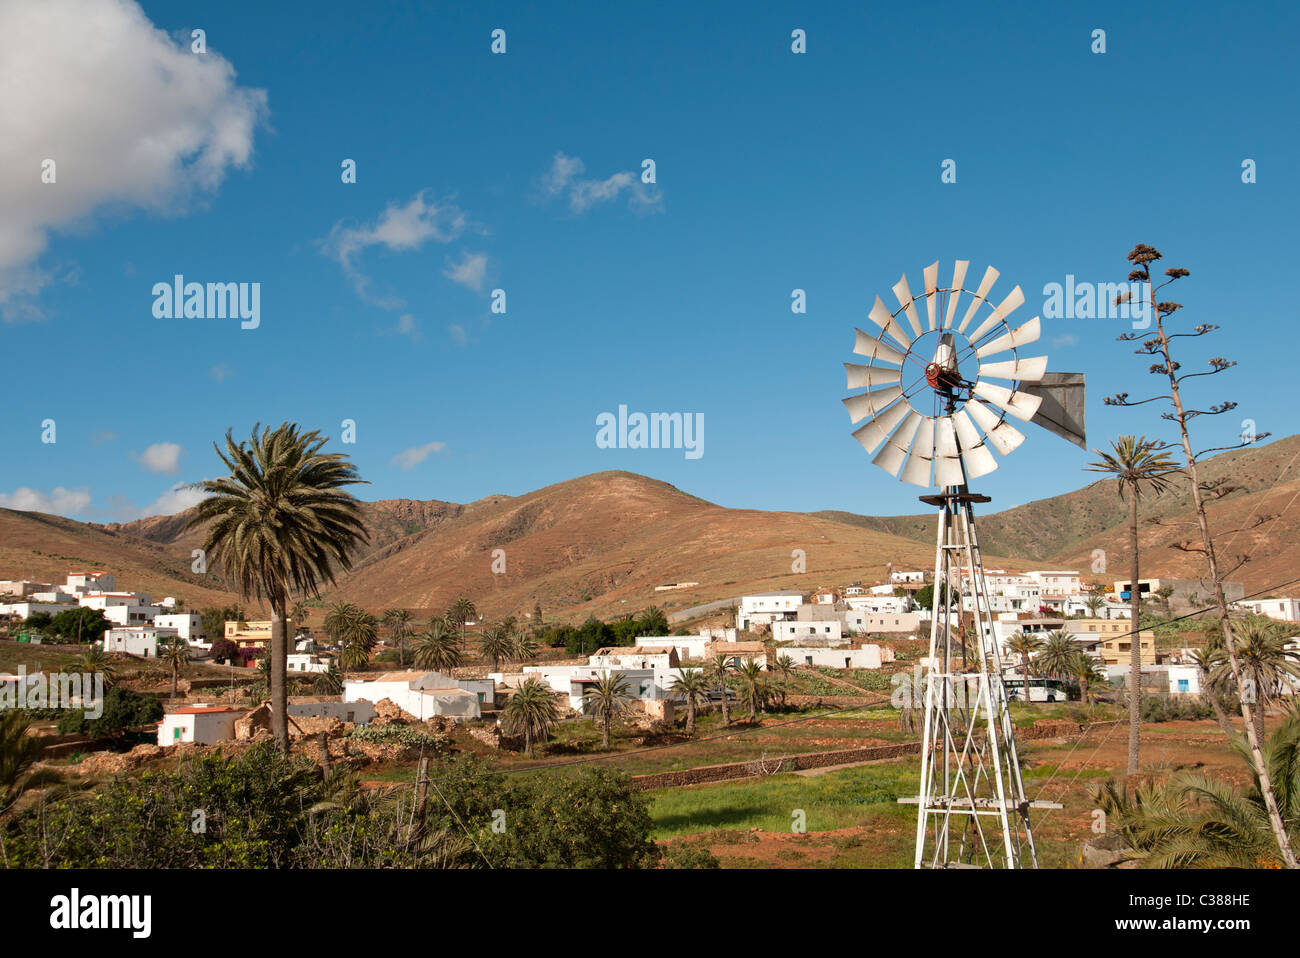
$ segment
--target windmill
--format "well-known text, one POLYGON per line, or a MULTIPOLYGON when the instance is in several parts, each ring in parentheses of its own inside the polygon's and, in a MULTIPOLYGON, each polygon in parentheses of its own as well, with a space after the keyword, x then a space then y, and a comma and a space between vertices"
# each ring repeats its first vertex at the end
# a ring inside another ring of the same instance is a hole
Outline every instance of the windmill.
POLYGON ((968 481, 997 470, 999 462, 1027 438, 1014 423, 1036 423, 1085 449, 1083 374, 1047 373, 1047 357, 1023 354, 1042 334, 1038 316, 1013 329, 1007 318, 1026 301, 1018 285, 995 305, 991 293, 1000 273, 988 266, 975 290, 964 286, 970 261, 957 261, 949 287, 940 286, 938 261, 923 270, 924 293, 913 295, 905 274, 892 289, 899 308, 891 310, 878 296, 868 316, 879 332, 856 331, 855 353, 868 359, 866 364, 845 363, 848 389, 865 390, 842 400, 856 428, 853 434, 880 467, 905 482, 940 491, 919 498, 938 509, 933 610, 925 679, 921 777, 918 797, 900 801, 918 804, 915 867, 1038 867, 1028 810, 1061 806, 1028 799, 1020 769, 972 506, 991 501, 969 490, 968 481), (968 612, 973 633, 963 632, 962 611, 968 612))

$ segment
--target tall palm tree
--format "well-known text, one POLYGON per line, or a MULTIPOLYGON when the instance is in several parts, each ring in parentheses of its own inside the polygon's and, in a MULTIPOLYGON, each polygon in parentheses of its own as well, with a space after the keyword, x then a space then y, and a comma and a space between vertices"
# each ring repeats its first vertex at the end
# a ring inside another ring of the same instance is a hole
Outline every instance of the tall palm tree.
POLYGON ((478 615, 475 605, 469 598, 462 595, 454 601, 445 614, 448 621, 459 628, 461 636, 461 649, 463 655, 466 650, 466 624, 472 620, 476 620, 478 615))
POLYGON ((602 725, 602 750, 608 751, 610 747, 610 729, 613 716, 621 704, 628 696, 628 680, 622 672, 603 672, 595 683, 588 686, 584 693, 584 703, 590 711, 598 717, 602 725))
POLYGON ((171 668, 172 674, 172 681, 171 698, 175 699, 178 689, 178 679, 180 670, 190 659, 191 655, 188 643, 178 635, 170 641, 164 644, 159 653, 159 658, 171 668))
POLYGON ((735 670, 739 686, 739 703, 749 709, 749 722, 756 722, 759 710, 766 704, 767 690, 762 668, 757 661, 751 658, 743 662, 735 670))
POLYGON ((505 623, 484 627, 480 636, 480 653, 483 659, 492 663, 494 673, 499 670, 501 661, 508 659, 514 647, 514 641, 511 632, 505 623))
POLYGON ((1006 643, 1006 648, 1010 654, 1021 656, 1021 670, 1023 678, 1023 700, 1027 705, 1030 701, 1030 681, 1032 673, 1031 662, 1031 656, 1041 648, 1043 643, 1041 637, 1032 633, 1021 632, 1016 633, 1009 637, 1006 643))
POLYGON ((1145 493, 1158 494, 1169 488, 1178 468, 1163 443, 1157 440, 1125 435, 1111 442, 1111 453, 1093 450, 1100 459, 1088 467, 1091 471, 1103 472, 1115 477, 1118 496, 1129 499, 1130 595, 1131 651, 1129 677, 1129 740, 1128 771, 1131 775, 1139 770, 1140 692, 1141 671, 1139 538, 1138 533, 1139 500, 1145 493))
POLYGON ((382 620, 384 625, 390 630, 390 634, 397 646, 399 654, 399 667, 404 668, 407 642, 413 633, 412 620, 412 614, 410 610, 393 608, 385 611, 382 620))
POLYGON ((1104 606, 1105 602, 1101 596, 1094 594, 1090 594, 1085 598, 1084 603, 1091 616, 1095 617, 1100 609, 1104 606))
POLYGON ((713 688, 721 689, 721 707, 723 726, 729 725, 730 721, 728 696, 729 688, 729 681, 732 670, 730 662, 725 654, 715 653, 711 660, 706 664, 705 677, 713 688))
POLYGON ((292 596, 318 595, 322 583, 333 583, 336 569, 349 570, 352 551, 368 539, 358 502, 344 487, 361 482, 355 468, 343 454, 321 452, 327 440, 316 431, 305 432, 287 421, 275 429, 254 427, 249 441, 237 443, 228 429, 224 449, 213 446, 230 475, 196 484, 208 497, 199 503, 187 528, 208 526, 204 549, 210 562, 219 563, 244 600, 265 599, 272 609, 271 667, 272 732, 280 750, 289 750, 286 682, 287 646, 284 623, 292 596))
POLYGON ((453 629, 446 619, 440 616, 435 616, 430 619, 428 627, 417 635, 414 650, 415 665, 423 669, 430 669, 447 674, 460 664, 461 656, 453 629))
POLYGON ((511 735, 523 735, 525 743, 525 754, 530 758, 534 757, 534 745, 536 741, 544 740, 548 737, 550 729, 558 720, 559 715, 553 691, 535 675, 521 683, 510 697, 503 710, 501 719, 504 730, 511 735))
MULTIPOLYGON (((1273 702, 1284 685, 1289 686, 1292 680, 1300 679, 1300 658, 1287 647, 1290 637, 1280 624, 1264 617, 1253 617, 1232 630, 1237 638, 1236 650, 1240 671, 1250 680, 1246 688, 1254 688, 1256 706, 1252 715, 1257 741, 1265 740, 1264 712, 1273 702)), ((1223 686, 1233 681, 1230 662, 1220 661, 1214 677, 1218 685, 1223 686)))
POLYGON ((334 662, 330 662, 325 672, 317 672, 312 683, 312 687, 314 694, 325 696, 340 695, 343 690, 343 681, 337 666, 334 662))
POLYGON ((694 734, 697 705, 707 699, 708 683, 702 669, 688 668, 680 671, 670 687, 673 692, 685 698, 687 707, 687 718, 685 730, 686 734, 690 735, 694 734))

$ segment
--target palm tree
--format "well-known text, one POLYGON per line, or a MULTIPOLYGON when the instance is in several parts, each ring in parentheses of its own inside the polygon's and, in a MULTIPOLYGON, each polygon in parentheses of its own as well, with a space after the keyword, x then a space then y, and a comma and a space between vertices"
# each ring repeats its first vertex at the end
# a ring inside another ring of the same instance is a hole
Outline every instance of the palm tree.
MULTIPOLYGON (((1093 798, 1135 853, 1131 856, 1147 867, 1180 868, 1242 868, 1283 867, 1249 746, 1236 739, 1234 748, 1253 773, 1253 785, 1243 791, 1226 782, 1196 774, 1184 774, 1160 783, 1144 782, 1131 792, 1111 781, 1091 789, 1093 798)), ((1300 712, 1292 711, 1266 742, 1265 761, 1291 842, 1300 841, 1300 712)))
POLYGON ((92 647, 77 658, 77 667, 79 671, 86 673, 99 673, 103 678, 104 686, 110 686, 116 678, 116 668, 112 657, 100 647, 92 647))
POLYGON ((436 670, 446 675, 460 664, 461 658, 453 629, 446 619, 440 616, 435 616, 430 619, 428 627, 416 636, 417 640, 414 650, 415 663, 419 668, 436 670))
POLYGON ((1105 604, 1104 600, 1100 595, 1090 594, 1084 601, 1085 606, 1088 610, 1091 616, 1096 617, 1097 613, 1105 604))
POLYGON ((312 684, 314 694, 325 696, 340 695, 343 690, 343 681, 336 663, 330 662, 326 672, 316 674, 312 684))
POLYGON ((749 709, 751 723, 756 722, 758 712, 765 705, 767 697, 766 684, 763 680, 763 669, 757 661, 751 658, 746 660, 735 670, 739 685, 739 703, 749 709))
POLYGON ((643 611, 639 619, 640 635, 651 636, 663 636, 668 635, 669 623, 666 615, 657 606, 652 606, 643 611))
POLYGON ((1090 703, 1091 698, 1090 689, 1095 684, 1100 684, 1106 681, 1106 674, 1102 672, 1094 658, 1081 650, 1076 650, 1072 656, 1064 671, 1079 683, 1082 703, 1086 706, 1090 703))
POLYGON ((530 758, 534 757, 534 742, 547 739, 551 726, 558 722, 558 712, 553 691, 533 675, 521 683, 510 697, 503 710, 501 719, 504 730, 511 735, 523 735, 525 742, 525 754, 530 758))
POLYGON ((732 669, 730 662, 724 654, 716 653, 706 666, 705 676, 713 688, 721 689, 721 706, 723 726, 730 724, 728 695, 729 687, 729 680, 732 669))
POLYGON ((469 621, 477 619, 478 614, 474 603, 468 598, 464 596, 459 596, 448 609, 445 615, 448 621, 460 629, 461 637, 461 645, 462 655, 465 651, 466 635, 465 631, 466 625, 469 621))
POLYGON ((5 813, 26 789, 29 781, 28 771, 45 747, 43 737, 27 735, 30 722, 22 710, 0 710, 0 814, 5 813))
POLYGON ((384 612, 382 620, 384 625, 389 628, 390 634, 395 641, 399 652, 399 667, 404 668, 407 642, 414 630, 411 625, 412 613, 407 609, 390 609, 384 612))
POLYGON ((484 628, 481 633, 480 640, 480 653, 483 659, 492 663, 493 671, 499 671, 501 661, 508 659, 514 647, 513 637, 507 625, 504 623, 484 628))
POLYGON ((1131 654, 1128 686, 1129 690, 1129 740, 1128 771, 1131 775, 1139 770, 1140 686, 1141 672, 1139 539, 1138 534, 1139 500, 1144 493, 1160 494, 1171 485, 1171 478, 1177 471, 1176 464, 1160 441, 1125 434, 1111 443, 1112 452, 1093 451, 1101 458, 1088 467, 1092 471, 1106 472, 1115 478, 1118 496, 1129 498, 1130 592, 1131 654))
POLYGON ((175 699, 178 689, 178 679, 180 670, 190 659, 191 655, 188 643, 177 635, 170 641, 163 645, 158 657, 172 669, 172 684, 171 697, 175 699))
MULTIPOLYGON (((1219 684, 1214 677, 1219 671, 1219 667, 1228 661, 1222 647, 1221 635, 1217 640, 1211 637, 1204 647, 1192 651, 1191 657, 1199 672, 1202 696, 1208 700, 1225 735, 1231 740, 1235 733, 1221 701, 1219 684)), ((1229 666, 1228 680, 1232 679, 1229 666)))
POLYGON ((777 691, 780 696, 782 709, 786 706, 787 696, 787 685, 794 672, 796 665, 792 657, 786 654, 779 654, 772 665, 772 672, 780 678, 777 687, 777 691))
POLYGON ((522 662, 535 658, 539 651, 539 644, 533 633, 525 630, 517 629, 511 634, 511 655, 522 662))
POLYGON ((1076 654, 1079 650, 1072 637, 1063 630, 1055 630, 1046 634, 1037 659, 1037 663, 1041 671, 1059 678, 1072 674, 1071 667, 1076 654))
MULTIPOLYGON (((1282 686, 1300 678, 1300 658, 1286 646, 1291 640, 1279 623, 1260 617, 1253 617, 1233 631, 1237 638, 1237 657, 1242 674, 1249 679, 1248 689, 1253 686, 1256 707, 1252 715, 1257 741, 1265 740, 1264 712, 1273 702, 1282 686)), ((1231 664, 1223 660, 1217 667, 1214 678, 1218 685, 1223 686, 1232 681, 1231 664)))
POLYGON ((210 561, 219 563, 244 600, 265 599, 272 609, 271 666, 272 733, 280 749, 287 753, 289 746, 286 686, 287 645, 285 632, 286 610, 293 595, 317 595, 323 582, 334 583, 335 569, 349 570, 353 550, 368 539, 357 500, 342 487, 361 482, 354 466, 341 454, 320 452, 327 440, 316 431, 302 432, 297 424, 284 423, 274 430, 255 426, 249 441, 236 443, 228 429, 224 450, 213 444, 229 476, 196 484, 209 497, 200 502, 186 528, 208 525, 204 549, 210 561))
POLYGON ((1039 650, 1042 646, 1042 639, 1034 634, 1021 631, 1016 633, 1009 637, 1005 645, 1009 654, 1021 656, 1023 683, 1023 700, 1027 705, 1030 701, 1031 655, 1039 650))
POLYGON ((691 736, 694 732, 697 704, 707 700, 707 693, 708 683, 703 670, 694 668, 681 669, 672 684, 671 690, 686 699, 687 711, 687 718, 685 730, 686 734, 691 736))
POLYGON ((300 600, 295 602, 289 614, 290 620, 293 623, 295 637, 300 630, 306 630, 306 624, 310 611, 305 602, 300 600))
POLYGON ((614 713, 628 694, 627 677, 621 672, 603 672, 595 683, 591 684, 584 692, 584 703, 589 711, 593 712, 602 722, 602 750, 608 751, 610 747, 610 727, 614 713))

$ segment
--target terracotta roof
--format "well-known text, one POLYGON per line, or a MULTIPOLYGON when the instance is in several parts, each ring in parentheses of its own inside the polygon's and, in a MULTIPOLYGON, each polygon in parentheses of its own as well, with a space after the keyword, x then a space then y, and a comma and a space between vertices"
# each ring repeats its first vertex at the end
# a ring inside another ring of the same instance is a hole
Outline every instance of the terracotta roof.
POLYGON ((217 713, 238 712, 242 713, 250 710, 235 707, 231 706, 218 706, 198 707, 193 706, 177 709, 166 714, 169 715, 182 714, 204 714, 217 713))

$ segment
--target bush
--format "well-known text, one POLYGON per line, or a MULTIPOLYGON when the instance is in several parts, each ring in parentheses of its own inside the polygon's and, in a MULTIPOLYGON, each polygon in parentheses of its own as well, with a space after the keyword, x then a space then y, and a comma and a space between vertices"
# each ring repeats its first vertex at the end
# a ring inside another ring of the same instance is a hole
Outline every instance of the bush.
POLYGON ((356 740, 380 744, 392 744, 416 748, 424 748, 435 751, 445 748, 449 745, 448 736, 441 734, 432 734, 424 730, 409 726, 392 723, 384 725, 374 725, 360 726, 353 730, 349 737, 356 740))
POLYGON ((1143 695, 1139 703, 1141 721, 1155 723, 1170 721, 1187 721, 1205 719, 1214 716, 1213 707, 1200 696, 1186 695, 1175 696, 1163 695, 1143 695))
POLYGON ((412 833, 412 790, 360 790, 355 779, 339 771, 327 779, 308 759, 282 756, 270 742, 259 742, 237 757, 213 754, 185 762, 177 770, 116 777, 88 796, 39 801, 5 823, 4 845, 8 867, 146 868, 483 867, 651 867, 659 862, 659 850, 650 837, 649 799, 633 790, 630 777, 601 768, 565 778, 521 778, 487 772, 474 760, 459 760, 437 768, 438 791, 429 790, 423 823, 412 833))
POLYGON ((679 841, 668 844, 663 850, 663 867, 673 869, 720 869, 720 862, 704 843, 679 841))
POLYGON ((153 695, 143 695, 121 686, 112 686, 104 696, 102 716, 97 719, 88 719, 81 709, 63 711, 57 722, 57 729, 62 734, 85 733, 93 738, 117 734, 129 728, 158 722, 162 719, 164 710, 158 697, 153 695))

